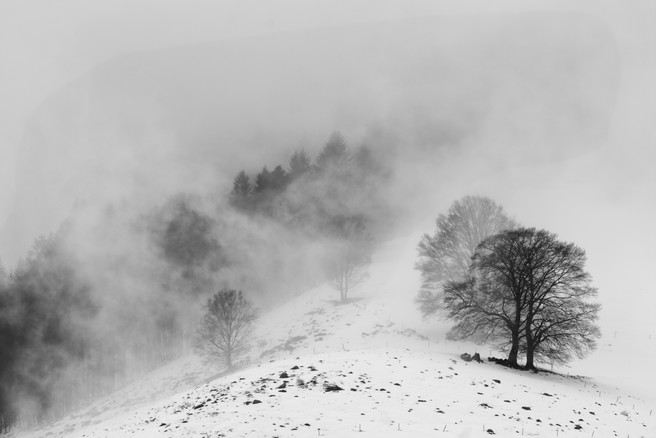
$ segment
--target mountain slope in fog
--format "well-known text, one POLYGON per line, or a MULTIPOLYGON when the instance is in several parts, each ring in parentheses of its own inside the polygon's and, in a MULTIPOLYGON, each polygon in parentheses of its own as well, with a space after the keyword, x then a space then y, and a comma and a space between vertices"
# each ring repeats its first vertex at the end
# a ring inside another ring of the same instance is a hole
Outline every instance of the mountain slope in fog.
POLYGON ((274 163, 301 145, 314 155, 332 131, 341 130, 352 143, 368 141, 398 161, 426 160, 439 147, 481 147, 485 159, 499 164, 555 158, 596 146, 604 138, 617 90, 618 61, 612 35, 602 25, 584 16, 567 14, 537 14, 496 17, 464 16, 330 28, 195 45, 124 55, 97 67, 46 101, 27 126, 18 163, 15 202, 5 232, 15 247, 22 248, 37 234, 55 227, 77 201, 101 204, 127 198, 146 203, 178 191, 211 192, 226 186, 240 169, 274 163))
MULTIPOLYGON (((656 418, 651 414, 655 398, 639 398, 616 387, 614 381, 565 374, 532 373, 504 368, 490 363, 463 362, 458 355, 466 350, 488 356, 487 348, 444 341, 444 323, 421 323, 412 301, 419 280, 408 262, 413 259, 415 238, 389 242, 375 257, 370 280, 353 295, 353 302, 338 306, 335 291, 323 285, 261 317, 249 364, 229 375, 221 375, 201 366, 195 357, 182 358, 128 387, 55 424, 22 436, 108 437, 129 436, 360 436, 363 432, 381 436, 462 436, 479 437, 491 435, 564 436, 652 436, 656 431, 656 418)), ((598 361, 607 353, 602 341, 598 361)), ((634 379, 646 378, 636 373, 634 379)))

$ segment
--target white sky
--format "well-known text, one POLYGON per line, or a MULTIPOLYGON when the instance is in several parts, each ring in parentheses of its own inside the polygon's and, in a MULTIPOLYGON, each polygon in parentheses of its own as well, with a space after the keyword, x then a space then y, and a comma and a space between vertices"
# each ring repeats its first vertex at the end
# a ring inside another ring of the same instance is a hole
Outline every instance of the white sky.
MULTIPOLYGON (((595 181, 580 181, 592 207, 579 218, 590 227, 567 226, 564 222, 573 220, 570 216, 561 215, 563 224, 541 223, 541 210, 521 211, 520 205, 513 205, 513 196, 499 200, 507 209, 533 225, 554 229, 580 244, 592 255, 593 251, 624 252, 622 257, 606 257, 598 269, 610 269, 611 265, 637 273, 656 263, 652 254, 656 241, 653 226, 656 221, 655 178, 656 150, 656 42, 656 1, 613 2, 607 1, 557 2, 504 1, 490 2, 478 1, 392 0, 311 1, 223 1, 117 0, 101 2, 66 0, 56 1, 0 0, 0 235, 9 212, 15 187, 14 165, 26 121, 48 96, 100 63, 125 52, 310 27, 431 15, 471 13, 503 13, 542 10, 576 11, 596 17, 616 34, 621 64, 619 98, 612 126, 611 141, 586 163, 571 163, 570 175, 576 174, 576 165, 594 167, 595 181), (604 226, 624 229, 620 232, 604 233, 604 226), (598 223, 599 215, 605 215, 606 225, 598 223)), ((559 190, 566 191, 566 187, 551 187, 552 196, 559 196, 559 190)), ((622 276, 614 276, 613 285, 622 286, 622 276)), ((0 247, 0 257, 7 257, 0 247)), ((570 198, 564 205, 573 206, 570 198)))
MULTIPOLYGON (((4 221, 12 194, 14 160, 26 120, 45 99, 64 85, 105 60, 129 51, 309 27, 437 14, 480 13, 504 13, 529 10, 575 10, 597 17, 615 32, 620 48, 624 74, 621 92, 630 104, 646 105, 643 112, 620 108, 628 117, 617 116, 622 128, 641 137, 645 144, 632 147, 629 165, 644 162, 642 154, 654 139, 652 121, 656 90, 651 79, 656 76, 656 32, 653 25, 656 15, 656 5, 649 1, 620 2, 600 1, 571 2, 501 1, 392 1, 388 0, 322 1, 222 1, 118 0, 99 2, 64 0, 56 2, 42 1, 0 0, 0 188, 0 224, 4 221)), ((650 160, 655 157, 652 146, 650 160)))

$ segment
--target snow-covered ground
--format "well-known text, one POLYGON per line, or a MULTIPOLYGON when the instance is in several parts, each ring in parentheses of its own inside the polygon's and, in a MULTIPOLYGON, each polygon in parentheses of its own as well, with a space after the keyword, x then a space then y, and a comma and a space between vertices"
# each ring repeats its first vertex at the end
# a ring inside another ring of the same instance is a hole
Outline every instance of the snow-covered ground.
POLYGON ((317 287, 261 317, 249 363, 228 376, 203 366, 195 356, 185 357, 154 372, 138 382, 50 426, 20 434, 26 437, 97 437, 149 436, 237 437, 390 436, 425 437, 538 436, 551 437, 656 437, 656 396, 650 369, 654 353, 654 340, 621 334, 620 330, 607 333, 595 355, 555 374, 511 370, 489 363, 463 362, 458 355, 465 351, 487 357, 489 348, 444 341, 445 323, 421 320, 413 302, 420 278, 413 268, 417 235, 386 243, 375 257, 369 281, 353 292, 352 303, 337 304, 338 294, 326 286, 317 287))

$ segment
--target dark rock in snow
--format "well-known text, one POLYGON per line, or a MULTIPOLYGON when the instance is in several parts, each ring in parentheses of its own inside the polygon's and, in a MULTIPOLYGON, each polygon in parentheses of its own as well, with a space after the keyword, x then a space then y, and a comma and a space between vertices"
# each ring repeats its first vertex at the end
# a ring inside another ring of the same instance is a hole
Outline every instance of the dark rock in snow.
POLYGON ((501 381, 497 379, 493 379, 493 382, 500 384, 501 382, 501 381))
POLYGON ((260 400, 256 399, 255 398, 252 402, 252 404, 258 404, 262 403, 260 400))
POLYGON ((326 392, 330 392, 341 391, 344 389, 335 384, 324 383, 324 391, 326 392))
POLYGON ((467 354, 469 353, 464 353, 460 355, 460 357, 461 359, 467 362, 470 362, 472 359, 471 355, 467 354))
POLYGON ((527 410, 531 410, 531 407, 526 406, 522 406, 522 409, 527 410))
POLYGON ((486 433, 487 432, 489 434, 493 435, 496 433, 491 429, 487 429, 486 433))
POLYGON ((472 360, 478 362, 478 363, 482 363, 482 360, 479 353, 475 353, 473 357, 472 356, 472 360))
POLYGON ((279 378, 289 378, 289 375, 285 372, 284 372, 280 374, 279 378))

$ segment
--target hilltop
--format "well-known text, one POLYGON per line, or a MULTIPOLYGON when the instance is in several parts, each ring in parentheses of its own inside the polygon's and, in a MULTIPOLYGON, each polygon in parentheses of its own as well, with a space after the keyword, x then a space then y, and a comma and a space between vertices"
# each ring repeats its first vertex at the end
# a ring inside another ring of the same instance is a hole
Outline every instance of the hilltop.
MULTIPOLYGON (((565 371, 532 373, 504 368, 487 361, 479 363, 460 360, 460 353, 477 351, 485 358, 491 352, 485 347, 448 342, 444 340, 445 323, 420 321, 412 300, 419 280, 412 269, 415 236, 387 243, 377 254, 371 269, 371 279, 357 291, 349 304, 337 304, 336 293, 323 284, 262 316, 248 363, 229 375, 202 365, 195 356, 184 357, 152 373, 141 380, 48 427, 20 435, 25 437, 186 436, 210 437, 355 436, 488 436, 655 436, 656 418, 652 413, 655 397, 638 397, 608 381, 581 375, 570 375, 565 371)), ((613 353, 604 341, 598 355, 613 353)), ((648 396, 651 383, 645 382, 648 396)), ((635 379, 645 378, 637 371, 635 379)))

